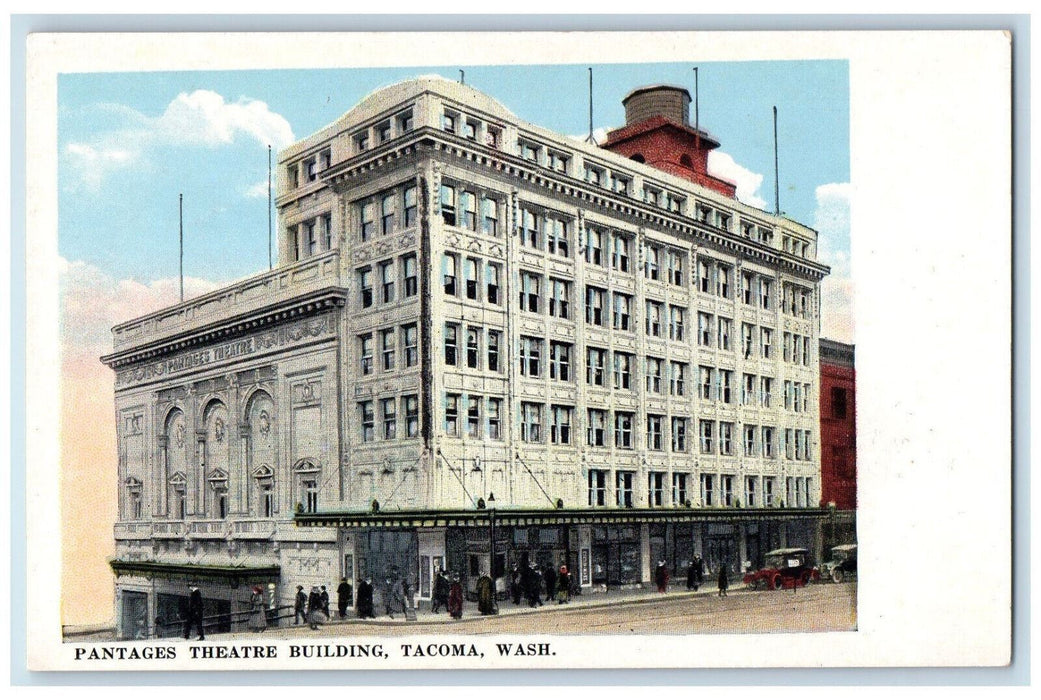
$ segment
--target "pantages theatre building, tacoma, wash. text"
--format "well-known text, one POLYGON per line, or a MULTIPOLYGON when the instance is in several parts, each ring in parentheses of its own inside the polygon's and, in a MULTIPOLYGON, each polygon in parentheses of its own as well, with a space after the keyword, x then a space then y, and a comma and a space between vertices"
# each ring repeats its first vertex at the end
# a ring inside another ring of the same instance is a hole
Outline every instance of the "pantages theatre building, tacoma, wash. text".
POLYGON ((500 577, 516 564, 567 565, 584 593, 650 581, 659 559, 677 573, 698 552, 710 570, 759 565, 765 552, 784 545, 820 549, 818 372, 819 282, 829 269, 816 262, 817 233, 809 227, 736 201, 734 185, 707 173, 707 154, 720 144, 689 124, 690 95, 683 87, 653 86, 636 89, 625 98, 626 124, 595 146, 526 123, 469 85, 422 77, 376 91, 331 125, 280 152, 277 165, 278 263, 272 270, 115 327, 113 352, 102 359, 115 371, 119 499, 114 568, 119 635, 155 635, 152 625, 177 618, 190 582, 201 587, 207 616, 246 610, 251 583, 265 586, 273 606, 291 604, 297 588, 401 572, 419 600, 430 599, 434 572, 442 565, 472 591, 481 572, 500 577))

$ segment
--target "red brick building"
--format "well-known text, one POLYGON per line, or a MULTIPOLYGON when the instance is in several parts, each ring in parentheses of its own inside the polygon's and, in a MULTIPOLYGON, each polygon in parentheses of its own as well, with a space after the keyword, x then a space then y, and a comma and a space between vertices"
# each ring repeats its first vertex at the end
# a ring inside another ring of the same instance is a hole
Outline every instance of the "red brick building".
POLYGON ((833 530, 829 539, 835 543, 854 540, 854 515, 857 503, 856 482, 856 418, 854 346, 822 338, 820 342, 820 379, 821 499, 823 505, 834 509, 832 520, 833 530))

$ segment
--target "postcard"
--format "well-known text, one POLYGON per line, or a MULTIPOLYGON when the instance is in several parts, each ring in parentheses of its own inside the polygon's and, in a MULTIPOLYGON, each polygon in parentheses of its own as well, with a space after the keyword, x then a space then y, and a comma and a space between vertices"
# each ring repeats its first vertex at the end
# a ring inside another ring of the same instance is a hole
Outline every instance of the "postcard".
POLYGON ((28 59, 27 343, 28 645, 30 670, 463 669, 991 666, 1008 664, 1011 646, 1010 417, 1010 38, 1001 32, 477 32, 465 33, 80 34, 31 36, 28 59))

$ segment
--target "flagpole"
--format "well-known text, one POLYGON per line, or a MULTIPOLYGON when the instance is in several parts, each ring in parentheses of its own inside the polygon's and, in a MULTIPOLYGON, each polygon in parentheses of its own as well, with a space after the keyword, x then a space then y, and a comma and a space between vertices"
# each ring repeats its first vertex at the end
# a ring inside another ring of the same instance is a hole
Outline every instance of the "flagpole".
POLYGON ((268 243, 269 265, 269 270, 273 268, 272 239, 272 181, 271 146, 269 143, 268 148, 268 209, 268 243))
POLYGON ((780 213, 779 196, 779 176, 778 153, 777 119, 777 107, 773 105, 773 117, 774 139, 775 151, 774 155, 775 165, 775 213, 779 215, 780 213))
POLYGON ((184 259, 183 244, 183 192, 179 196, 179 257, 180 261, 179 270, 180 301, 184 302, 183 257, 184 259))

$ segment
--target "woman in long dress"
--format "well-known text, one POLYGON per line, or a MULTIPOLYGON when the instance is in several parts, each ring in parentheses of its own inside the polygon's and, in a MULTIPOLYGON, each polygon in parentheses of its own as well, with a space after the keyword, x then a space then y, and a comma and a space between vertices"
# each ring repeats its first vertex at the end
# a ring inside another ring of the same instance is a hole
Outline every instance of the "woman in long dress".
POLYGON ((449 592, 448 605, 448 611, 452 618, 458 619, 462 617, 463 605, 463 590, 457 574, 453 579, 449 592))
POLYGON ((264 603, 263 589, 259 586, 254 586, 250 598, 250 616, 247 625, 249 630, 255 632, 260 632, 266 630, 266 617, 264 603))

